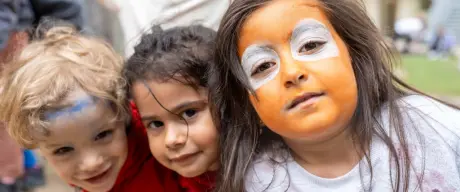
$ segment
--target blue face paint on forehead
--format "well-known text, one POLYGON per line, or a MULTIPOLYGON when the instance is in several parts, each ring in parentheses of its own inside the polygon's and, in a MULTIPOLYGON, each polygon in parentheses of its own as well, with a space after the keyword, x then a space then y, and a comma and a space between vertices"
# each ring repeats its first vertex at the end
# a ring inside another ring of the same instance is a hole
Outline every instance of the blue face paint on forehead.
POLYGON ((50 112, 45 113, 45 116, 46 120, 53 120, 61 116, 67 115, 71 115, 75 113, 80 112, 86 108, 95 104, 95 98, 91 97, 86 97, 75 101, 73 105, 69 107, 62 108, 58 110, 50 112))

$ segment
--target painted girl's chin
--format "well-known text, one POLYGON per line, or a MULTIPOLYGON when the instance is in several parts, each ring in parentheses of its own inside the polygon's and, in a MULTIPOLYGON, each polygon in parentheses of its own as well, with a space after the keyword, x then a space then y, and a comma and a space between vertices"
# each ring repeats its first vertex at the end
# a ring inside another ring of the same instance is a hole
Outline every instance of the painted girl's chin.
POLYGON ((298 127, 290 129, 290 131, 286 131, 286 129, 279 130, 275 131, 274 132, 280 135, 285 138, 290 139, 305 139, 307 140, 311 139, 316 140, 316 139, 321 137, 325 134, 328 134, 330 131, 330 129, 325 127, 319 126, 317 127, 312 127, 307 129, 298 127))

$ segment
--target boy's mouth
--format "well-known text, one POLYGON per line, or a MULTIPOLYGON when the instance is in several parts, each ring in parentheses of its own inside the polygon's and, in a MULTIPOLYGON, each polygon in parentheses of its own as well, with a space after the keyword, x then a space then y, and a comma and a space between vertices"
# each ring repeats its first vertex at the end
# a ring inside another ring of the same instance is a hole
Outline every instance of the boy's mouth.
POLYGON ((109 168, 102 172, 86 179, 83 179, 87 182, 93 184, 97 184, 101 183, 107 179, 110 174, 110 173, 112 169, 112 167, 109 167, 109 168))

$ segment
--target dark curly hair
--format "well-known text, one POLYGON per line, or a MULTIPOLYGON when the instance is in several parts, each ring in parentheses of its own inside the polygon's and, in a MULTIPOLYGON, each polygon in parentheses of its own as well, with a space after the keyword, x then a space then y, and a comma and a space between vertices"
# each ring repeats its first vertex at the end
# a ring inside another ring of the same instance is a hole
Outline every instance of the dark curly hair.
POLYGON ((214 43, 216 32, 211 29, 199 25, 195 25, 184 27, 177 27, 165 30, 155 24, 151 29, 151 33, 142 34, 141 41, 134 48, 134 53, 127 61, 124 67, 123 73, 128 83, 128 96, 131 95, 129 91, 132 84, 137 81, 146 81, 151 80, 166 81, 173 79, 196 88, 200 87, 207 87, 208 78, 207 74, 207 68, 214 63, 213 57, 214 43))

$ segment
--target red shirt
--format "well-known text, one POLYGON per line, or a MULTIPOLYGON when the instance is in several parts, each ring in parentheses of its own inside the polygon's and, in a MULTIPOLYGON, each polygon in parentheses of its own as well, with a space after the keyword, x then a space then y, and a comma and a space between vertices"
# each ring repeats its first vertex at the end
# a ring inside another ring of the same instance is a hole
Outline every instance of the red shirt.
POLYGON ((113 192, 148 192, 152 191, 159 192, 177 192, 182 191, 179 187, 179 180, 178 176, 175 172, 164 167, 151 155, 145 129, 140 118, 139 112, 133 103, 131 103, 132 121, 127 134, 128 140, 128 156, 119 174, 115 184, 110 191, 113 192))
POLYGON ((216 172, 208 172, 199 176, 191 178, 187 178, 180 176, 180 184, 184 192, 211 192, 214 188, 216 172))

